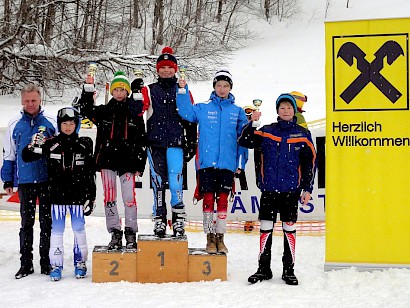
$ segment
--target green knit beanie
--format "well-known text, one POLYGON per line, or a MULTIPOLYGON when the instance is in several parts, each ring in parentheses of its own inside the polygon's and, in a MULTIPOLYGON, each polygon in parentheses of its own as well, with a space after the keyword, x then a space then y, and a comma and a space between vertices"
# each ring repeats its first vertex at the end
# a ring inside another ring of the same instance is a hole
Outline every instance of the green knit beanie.
POLYGON ((131 89, 129 80, 128 79, 125 75, 125 73, 121 71, 117 71, 114 75, 114 77, 110 85, 110 94, 112 94, 112 93, 115 88, 123 88, 127 90, 128 94, 132 93, 131 92, 131 89))

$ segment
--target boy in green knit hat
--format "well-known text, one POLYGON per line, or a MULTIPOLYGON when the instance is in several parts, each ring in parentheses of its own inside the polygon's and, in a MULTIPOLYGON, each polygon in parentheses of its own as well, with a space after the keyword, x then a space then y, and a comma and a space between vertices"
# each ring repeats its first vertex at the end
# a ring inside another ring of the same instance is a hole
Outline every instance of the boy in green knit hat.
POLYGON ((111 240, 108 245, 108 250, 122 250, 122 237, 123 233, 117 207, 117 197, 116 176, 120 177, 122 197, 124 203, 125 225, 124 233, 127 249, 136 249, 136 234, 138 230, 137 219, 137 206, 134 189, 135 185, 135 176, 141 176, 144 170, 146 161, 146 140, 145 127, 142 115, 142 103, 128 97, 131 93, 130 82, 123 72, 117 71, 110 84, 110 92, 112 97, 106 105, 94 106, 94 88, 89 86, 94 83, 92 76, 88 76, 86 81, 87 85, 84 89, 79 102, 81 113, 93 121, 97 128, 96 144, 94 153, 97 169, 101 174, 104 193, 104 203, 107 229, 111 236, 111 240))

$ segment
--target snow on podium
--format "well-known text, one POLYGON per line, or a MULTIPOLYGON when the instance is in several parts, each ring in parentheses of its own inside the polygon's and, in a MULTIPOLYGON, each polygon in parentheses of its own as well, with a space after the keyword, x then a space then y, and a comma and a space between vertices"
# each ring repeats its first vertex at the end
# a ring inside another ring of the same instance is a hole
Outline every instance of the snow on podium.
POLYGON ((125 246, 120 250, 112 251, 108 251, 106 246, 95 246, 93 252, 92 282, 115 282, 122 281, 146 283, 181 282, 210 281, 216 280, 227 281, 227 255, 222 253, 212 254, 205 253, 205 249, 195 248, 188 248, 188 241, 186 235, 181 237, 173 237, 170 235, 160 238, 154 235, 138 235, 137 249, 125 249, 125 246))

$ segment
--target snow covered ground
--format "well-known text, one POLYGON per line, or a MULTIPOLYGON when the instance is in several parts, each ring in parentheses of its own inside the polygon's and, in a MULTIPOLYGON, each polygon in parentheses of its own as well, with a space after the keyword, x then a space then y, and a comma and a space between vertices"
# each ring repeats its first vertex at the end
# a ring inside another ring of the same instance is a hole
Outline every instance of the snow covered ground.
MULTIPOLYGON (((18 236, 19 220, 5 220, 5 213, 0 213, 0 289, 1 307, 35 307, 46 306, 71 307, 110 307, 130 305, 138 307, 260 307, 268 306, 283 307, 408 307, 410 300, 410 270, 396 269, 361 273, 354 268, 332 272, 324 272, 325 237, 321 236, 300 236, 297 240, 295 272, 299 279, 299 286, 286 286, 280 278, 281 270, 282 237, 276 235, 273 240, 273 255, 272 260, 273 280, 249 286, 246 278, 256 270, 259 245, 258 234, 229 233, 226 237, 226 243, 230 251, 228 258, 228 280, 224 282, 145 284, 121 282, 96 284, 91 282, 91 250, 96 245, 106 245, 109 240, 104 218, 92 217, 87 219, 87 233, 90 253, 89 276, 82 280, 76 280, 73 275, 71 250, 73 238, 69 223, 66 228, 65 241, 65 268, 61 282, 51 282, 48 277, 39 274, 38 239, 39 230, 37 221, 35 233, 35 274, 17 281, 14 276, 19 267, 18 236)), ((274 101, 280 93, 295 90, 305 93, 309 98, 306 108, 305 118, 309 121, 325 117, 324 23, 326 0, 302 0, 300 13, 287 23, 268 25, 261 22, 254 24, 262 39, 236 53, 232 62, 226 65, 233 75, 233 92, 237 99, 237 103, 243 106, 251 103, 255 97, 263 100, 262 110, 264 123, 276 120, 274 101)), ((362 19, 390 17, 410 17, 410 3, 406 0, 349 0, 349 9, 345 8, 347 0, 330 0, 326 20, 362 19)), ((0 127, 5 127, 9 119, 20 111, 20 102, 18 98, 0 97, 0 127)), ((212 89, 210 82, 191 85, 195 100, 202 101, 207 99, 212 89)), ((189 247, 205 247, 205 237, 201 232, 188 232, 189 247)), ((140 234, 152 233, 152 221, 140 220, 140 234)), ((54 113, 62 105, 46 105, 48 112, 54 113)), ((66 102, 71 102, 71 97, 67 97, 66 102)))
MULTIPOLYGON (((36 223, 35 260, 35 274, 19 280, 13 277, 19 267, 18 252, 18 221, 0 221, 0 282, 1 307, 39 307, 43 306, 56 307, 123 307, 130 305, 137 307, 312 307, 407 307, 410 302, 410 294, 408 290, 410 283, 410 271, 403 269, 393 269, 371 272, 362 272, 352 269, 329 272, 323 272, 324 256, 324 236, 302 236, 297 238, 296 263, 296 274, 300 282, 299 286, 287 286, 281 279, 282 236, 273 237, 272 263, 273 279, 256 285, 249 285, 246 278, 256 270, 259 239, 258 234, 228 233, 226 237, 226 244, 230 251, 228 255, 228 281, 152 284, 122 282, 114 283, 92 283, 90 274, 86 279, 78 280, 74 277, 72 263, 72 250, 73 236, 68 223, 65 235, 65 267, 62 280, 58 282, 51 282, 48 277, 39 274, 38 239, 39 229, 36 223)), ((90 216, 87 220, 86 228, 90 251, 96 245, 106 245, 109 240, 109 236, 105 228, 104 218, 90 216)), ((200 232, 187 232, 189 248, 205 246, 205 235, 200 232)), ((152 233, 152 221, 144 220, 139 223, 141 234, 152 233)), ((89 270, 91 275, 92 267, 90 253, 89 270)))

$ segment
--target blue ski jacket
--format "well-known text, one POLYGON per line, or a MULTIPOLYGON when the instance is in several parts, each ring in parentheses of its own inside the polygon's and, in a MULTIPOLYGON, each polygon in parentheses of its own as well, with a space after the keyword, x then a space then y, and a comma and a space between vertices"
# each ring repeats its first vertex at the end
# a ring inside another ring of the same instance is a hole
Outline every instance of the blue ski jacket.
POLYGON ((261 153, 261 165, 257 175, 261 191, 296 192, 305 191, 312 192, 314 179, 316 153, 310 132, 306 129, 296 124, 296 117, 289 122, 278 119, 279 122, 266 125, 257 130, 253 127, 251 122, 246 126, 238 140, 239 144, 245 147, 258 149, 261 153))
POLYGON ((198 137, 197 169, 212 168, 225 169, 235 172, 238 167, 244 168, 244 166, 239 166, 239 155, 240 151, 237 140, 243 128, 248 122, 246 115, 242 108, 236 105, 234 96, 231 93, 226 100, 216 95, 215 91, 212 92, 209 100, 205 102, 192 105, 190 102, 188 87, 186 85, 186 94, 177 94, 177 104, 179 115, 184 119, 189 121, 198 123, 199 139, 198 137))
POLYGON ((22 158, 22 151, 31 141, 32 136, 39 131, 39 126, 44 126, 46 129, 44 133, 45 137, 49 138, 57 134, 57 125, 56 121, 53 117, 45 115, 41 109, 40 112, 34 117, 22 111, 20 116, 15 117, 9 122, 5 137, 3 152, 3 165, 1 171, 1 177, 5 187, 11 187, 17 184, 40 183, 48 180, 47 166, 45 158, 31 162, 24 162, 22 158))

